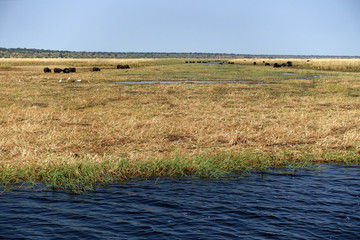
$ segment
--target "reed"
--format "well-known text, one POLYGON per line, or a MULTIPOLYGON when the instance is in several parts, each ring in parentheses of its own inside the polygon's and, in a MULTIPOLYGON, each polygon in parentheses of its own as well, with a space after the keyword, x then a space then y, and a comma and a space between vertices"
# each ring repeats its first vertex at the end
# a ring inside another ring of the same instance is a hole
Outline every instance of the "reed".
POLYGON ((95 190, 98 185, 114 182, 124 181, 135 178, 184 177, 221 178, 229 174, 250 174, 253 172, 260 172, 265 173, 271 171, 275 168, 283 167, 290 173, 294 173, 300 169, 308 168, 312 169, 317 167, 317 163, 326 161, 333 162, 359 163, 360 152, 353 152, 344 154, 332 153, 321 155, 302 154, 290 152, 279 154, 255 151, 246 151, 234 153, 220 153, 213 155, 204 154, 190 158, 186 156, 180 156, 170 159, 156 159, 149 161, 141 161, 133 162, 128 159, 122 159, 104 158, 100 163, 92 158, 86 158, 81 160, 68 158, 69 159, 57 159, 45 164, 32 164, 22 165, 20 168, 9 165, 2 165, 0 169, 1 171, 0 180, 3 189, 11 189, 24 183, 31 183, 25 186, 36 187, 51 188, 55 190, 66 190, 75 193, 79 193, 90 190, 95 190))

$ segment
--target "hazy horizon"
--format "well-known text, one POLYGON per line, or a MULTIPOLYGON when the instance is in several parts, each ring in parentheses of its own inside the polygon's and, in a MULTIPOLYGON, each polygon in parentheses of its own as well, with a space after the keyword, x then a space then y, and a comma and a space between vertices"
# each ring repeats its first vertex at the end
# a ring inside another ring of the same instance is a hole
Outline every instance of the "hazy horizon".
MULTIPOLYGON (((295 55, 291 55, 285 54, 281 55, 277 54, 257 54, 237 53, 232 53, 212 52, 149 52, 151 51, 143 52, 136 52, 132 51, 124 52, 104 51, 86 51, 66 50, 49 49, 33 48, 22 48, 16 47, 18 48, 5 48, 6 49, 21 49, 32 50, 49 51, 53 51, 58 52, 56 51, 70 52, 74 52, 83 53, 81 52, 88 53, 132 53, 137 54, 137 53, 141 54, 145 54, 149 53, 149 54, 153 53, 164 54, 216 54, 223 55, 221 54, 228 55, 234 55, 255 56, 298 56, 303 57, 301 56, 308 57, 306 56, 333 57, 345 57, 360 58, 360 54, 359 56, 355 55, 351 56, 347 55, 300 55, 302 54, 295 55)), ((0 46, 0 48, 4 48, 5 47, 0 46)))

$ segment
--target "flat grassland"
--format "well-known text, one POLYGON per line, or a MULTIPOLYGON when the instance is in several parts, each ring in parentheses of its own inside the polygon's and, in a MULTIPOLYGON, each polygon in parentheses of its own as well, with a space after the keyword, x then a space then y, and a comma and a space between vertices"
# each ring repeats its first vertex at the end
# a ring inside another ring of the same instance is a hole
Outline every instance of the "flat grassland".
POLYGON ((20 182, 43 182, 53 187, 78 191, 92 189, 98 183, 128 179, 134 177, 173 176, 193 175, 200 176, 216 176, 226 173, 265 169, 271 167, 319 162, 342 162, 359 164, 360 150, 360 59, 234 59, 234 64, 202 63, 187 63, 182 59, 0 59, 0 181, 4 185, 20 182), (76 73, 43 73, 43 67, 76 67, 76 73), (293 67, 274 68, 264 65, 263 61, 271 63, 293 61, 293 67), (116 69, 116 64, 129 64, 131 69, 116 69), (152 84, 123 84, 122 82, 145 82, 152 84), (91 71, 94 66, 101 68, 100 72, 91 71), (214 81, 214 83, 197 83, 193 81, 214 81))

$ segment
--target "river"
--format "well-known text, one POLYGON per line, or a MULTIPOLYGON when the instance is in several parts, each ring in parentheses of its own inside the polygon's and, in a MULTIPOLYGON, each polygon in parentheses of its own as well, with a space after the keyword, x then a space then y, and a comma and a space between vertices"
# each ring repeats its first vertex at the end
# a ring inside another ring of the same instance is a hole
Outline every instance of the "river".
POLYGON ((248 176, 233 175, 217 180, 192 178, 170 179, 165 178, 155 179, 137 179, 127 182, 98 187, 96 191, 76 195, 64 191, 38 190, 22 188, 15 190, 2 192, 0 196, 0 239, 285 239, 360 239, 360 168, 356 166, 324 165, 319 171, 303 170, 293 174, 280 170, 264 174, 254 173, 248 176))

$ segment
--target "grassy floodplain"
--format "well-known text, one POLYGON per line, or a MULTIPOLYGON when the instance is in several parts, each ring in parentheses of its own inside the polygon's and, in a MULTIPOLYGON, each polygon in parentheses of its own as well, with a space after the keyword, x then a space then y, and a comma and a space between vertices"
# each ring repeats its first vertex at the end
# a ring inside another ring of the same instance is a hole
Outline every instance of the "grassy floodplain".
POLYGON ((233 64, 208 64, 200 63, 186 64, 184 59, 28 59, 0 59, 0 181, 3 186, 10 186, 14 183, 28 182, 33 183, 42 182, 51 187, 79 191, 94 189, 96 184, 124 180, 137 177, 180 176, 191 175, 203 177, 220 176, 225 173, 260 171, 279 166, 302 166, 313 163, 360 163, 360 59, 235 59, 233 64), (43 73, 43 67, 77 67, 77 73, 43 73), (271 63, 293 61, 293 67, 274 68, 270 66, 264 66, 263 61, 271 63), (225 81, 213 83, 159 83, 163 81, 225 81), (154 84, 121 84, 121 82, 136 82, 153 80, 154 84), (131 69, 116 69, 116 64, 129 64, 131 69), (95 66, 101 68, 100 72, 90 71, 95 66))

